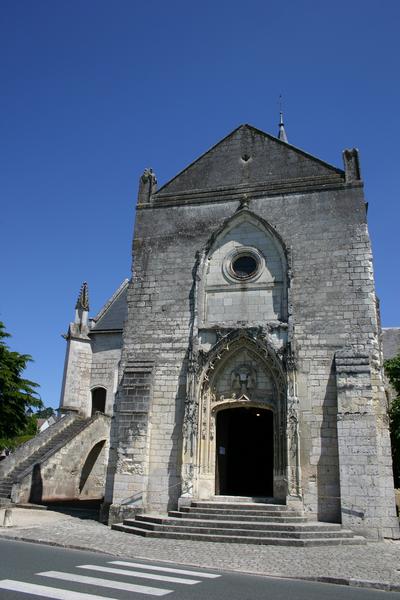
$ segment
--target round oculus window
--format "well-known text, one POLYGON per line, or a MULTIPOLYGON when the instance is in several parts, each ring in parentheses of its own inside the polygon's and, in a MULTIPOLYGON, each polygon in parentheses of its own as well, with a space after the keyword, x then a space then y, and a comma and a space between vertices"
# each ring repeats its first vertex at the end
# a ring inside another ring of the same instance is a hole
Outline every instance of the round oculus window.
POLYGON ((257 272, 258 268, 258 263, 257 259, 253 256, 249 254, 242 254, 232 260, 231 267, 234 276, 240 279, 246 279, 251 277, 257 272))

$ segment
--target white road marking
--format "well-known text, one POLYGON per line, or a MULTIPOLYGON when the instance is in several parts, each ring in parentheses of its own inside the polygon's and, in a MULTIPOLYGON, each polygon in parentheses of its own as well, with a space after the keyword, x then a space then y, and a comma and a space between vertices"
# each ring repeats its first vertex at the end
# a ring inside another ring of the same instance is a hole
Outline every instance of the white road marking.
POLYGON ((182 578, 165 576, 147 573, 145 573, 138 571, 120 569, 100 566, 94 565, 78 565, 78 569, 79 568, 98 571, 106 573, 110 573, 122 575, 133 576, 161 581, 191 585, 196 584, 201 582, 198 580, 191 580, 182 578))
POLYGON ((28 583, 6 579, 4 580, 0 580, 0 589, 4 589, 14 591, 40 596, 57 600, 118 600, 118 599, 91 594, 83 593, 62 589, 28 583))
POLYGON ((139 563, 124 561, 110 561, 108 563, 122 566, 135 567, 142 569, 154 570, 155 571, 167 572, 185 575, 202 577, 205 578, 218 578, 221 576, 218 574, 213 574, 204 572, 200 572, 187 570, 182 569, 170 568, 139 563))
POLYGON ((139 585, 104 579, 56 571, 39 572, 36 575, 68 581, 92 585, 96 585, 100 587, 105 587, 156 596, 162 596, 170 593, 174 590, 169 590, 165 589, 139 585))

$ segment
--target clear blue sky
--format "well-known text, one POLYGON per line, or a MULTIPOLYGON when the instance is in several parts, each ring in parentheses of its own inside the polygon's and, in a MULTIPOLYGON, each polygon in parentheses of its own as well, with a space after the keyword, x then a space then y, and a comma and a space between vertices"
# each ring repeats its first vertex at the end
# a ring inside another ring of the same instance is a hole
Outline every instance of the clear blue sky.
POLYGON ((398 185, 400 124, 399 44, 400 4, 397 0, 338 0, 334 2, 269 0, 138 1, 134 0, 2 0, 0 7, 1 137, 1 277, 0 318, 13 336, 10 346, 35 358, 26 375, 41 384, 40 392, 46 405, 58 406, 66 341, 61 338, 73 316, 76 297, 83 279, 89 282, 91 311, 94 315, 130 271, 130 253, 138 177, 146 166, 154 168, 160 185, 241 123, 251 124, 275 135, 277 131, 279 93, 284 96, 285 121, 289 142, 339 167, 343 148, 358 146, 369 209, 369 224, 374 250, 376 279, 384 326, 400 326, 399 229, 400 214, 398 185))

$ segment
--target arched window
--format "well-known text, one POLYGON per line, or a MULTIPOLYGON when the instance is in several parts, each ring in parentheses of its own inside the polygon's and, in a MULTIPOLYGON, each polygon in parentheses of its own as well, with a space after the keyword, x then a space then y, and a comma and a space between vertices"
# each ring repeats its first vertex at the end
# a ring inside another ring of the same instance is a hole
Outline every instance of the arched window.
POLYGON ((199 288, 199 319, 200 327, 208 327, 223 324, 227 326, 236 326, 238 322, 245 324, 264 324, 269 321, 287 321, 287 270, 286 257, 282 242, 274 231, 263 221, 248 211, 242 211, 233 216, 216 236, 205 259, 202 282, 199 288))
POLYGON ((95 415, 96 412, 105 413, 106 397, 106 389, 101 387, 97 387, 91 391, 92 401, 92 407, 91 416, 95 415))

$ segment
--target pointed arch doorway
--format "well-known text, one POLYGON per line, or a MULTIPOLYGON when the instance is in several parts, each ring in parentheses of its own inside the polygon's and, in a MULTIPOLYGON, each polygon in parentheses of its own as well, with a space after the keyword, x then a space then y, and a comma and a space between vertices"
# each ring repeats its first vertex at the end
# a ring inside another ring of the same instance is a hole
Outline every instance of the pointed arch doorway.
POLYGON ((204 500, 220 495, 258 495, 284 502, 288 491, 287 464, 286 390, 286 378, 281 361, 267 337, 256 337, 253 330, 247 331, 242 329, 229 332, 209 353, 208 361, 199 373, 198 380, 194 375, 188 387, 188 397, 192 400, 186 404, 185 410, 182 476, 184 496, 204 500))
POLYGON ((217 495, 273 497, 274 449, 273 412, 267 409, 253 406, 229 408, 218 411, 216 418, 216 476, 215 487, 217 495))

